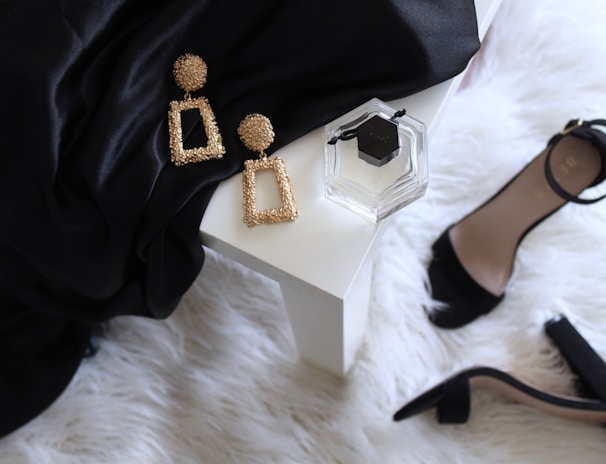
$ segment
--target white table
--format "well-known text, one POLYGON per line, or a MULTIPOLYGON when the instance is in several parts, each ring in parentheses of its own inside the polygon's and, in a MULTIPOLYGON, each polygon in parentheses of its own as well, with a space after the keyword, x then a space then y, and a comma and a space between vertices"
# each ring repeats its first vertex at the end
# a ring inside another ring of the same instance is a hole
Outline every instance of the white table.
MULTIPOLYGON (((202 241, 205 246, 277 281, 280 285, 296 341, 300 357, 339 376, 345 375, 352 364, 366 328, 369 302, 373 249, 384 227, 384 222, 373 224, 324 197, 324 129, 318 128, 274 153, 284 159, 290 176, 300 215, 295 222, 257 226, 249 229, 242 221, 242 180, 241 173, 222 182, 213 196, 200 225, 202 241)), ((412 96, 388 103, 397 109, 406 108, 408 113, 426 124, 430 141, 444 108, 462 80, 460 76, 412 96)), ((480 37, 483 37, 498 7, 500 0, 476 0, 480 37)))

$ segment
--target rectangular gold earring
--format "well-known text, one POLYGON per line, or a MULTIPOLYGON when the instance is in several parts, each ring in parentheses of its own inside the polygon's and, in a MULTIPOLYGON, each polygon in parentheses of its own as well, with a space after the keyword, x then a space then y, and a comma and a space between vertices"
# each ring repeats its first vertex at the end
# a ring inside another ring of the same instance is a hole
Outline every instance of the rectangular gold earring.
POLYGON ((245 168, 243 172, 243 202, 244 216, 243 221, 250 227, 260 224, 270 224, 282 222, 291 222, 295 220, 298 215, 298 211, 295 202, 289 177, 283 159, 279 157, 269 159, 265 157, 257 160, 249 160, 245 161, 245 168), (260 211, 256 209, 256 172, 266 169, 273 170, 278 186, 281 202, 281 206, 277 208, 272 208, 260 211))
POLYGON ((243 205, 244 215, 243 220, 249 228, 259 224, 272 224, 282 222, 292 222, 299 216, 288 174, 283 159, 279 157, 268 159, 265 151, 274 140, 273 128, 268 118, 259 114, 250 114, 243 119, 238 128, 238 133, 242 141, 247 148, 260 153, 260 159, 244 161, 245 168, 243 174, 243 205), (281 206, 260 211, 256 209, 256 172, 266 169, 272 170, 278 185, 281 202, 281 206))
POLYGON ((226 150, 222 144, 222 138, 218 128, 214 114, 208 101, 205 97, 191 98, 190 92, 200 89, 206 83, 207 69, 206 63, 198 56, 191 54, 186 54, 175 60, 173 73, 177 84, 186 92, 183 100, 170 102, 170 108, 168 116, 169 132, 169 142, 171 154, 171 160, 175 165, 180 166, 188 163, 204 161, 211 159, 221 159, 226 150), (207 140, 207 146, 185 149, 183 143, 181 112, 197 108, 203 123, 207 140))

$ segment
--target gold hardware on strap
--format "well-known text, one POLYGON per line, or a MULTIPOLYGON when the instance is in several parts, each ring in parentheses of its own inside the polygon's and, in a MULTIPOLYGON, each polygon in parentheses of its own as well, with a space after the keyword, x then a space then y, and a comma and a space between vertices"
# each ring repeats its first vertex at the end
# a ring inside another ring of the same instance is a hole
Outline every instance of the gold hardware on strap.
POLYGON ((583 120, 579 118, 574 123, 569 126, 564 128, 561 132, 561 135, 565 135, 569 134, 583 125, 583 120))

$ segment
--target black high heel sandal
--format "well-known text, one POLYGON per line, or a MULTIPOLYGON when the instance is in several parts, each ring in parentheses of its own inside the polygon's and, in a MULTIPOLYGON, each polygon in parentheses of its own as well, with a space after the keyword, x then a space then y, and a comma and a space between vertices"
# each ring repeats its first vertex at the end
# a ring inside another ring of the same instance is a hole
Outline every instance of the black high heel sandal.
POLYGON ((428 312, 429 319, 440 328, 455 328, 460 327, 491 311, 504 299, 506 285, 512 272, 515 255, 520 242, 533 228, 568 202, 590 204, 602 200, 606 195, 591 200, 577 197, 583 190, 601 183, 606 177, 606 134, 592 126, 606 126, 606 120, 596 120, 588 121, 576 120, 570 122, 562 132, 552 137, 544 151, 531 162, 495 195, 457 223, 449 227, 432 246, 433 258, 429 266, 428 273, 433 299, 444 305, 428 312))
POLYGON ((497 392, 513 400, 550 414, 577 421, 598 424, 606 424, 606 364, 566 319, 561 316, 546 323, 545 330, 561 351, 578 377, 579 382, 583 387, 584 392, 591 394, 594 398, 576 398, 546 393, 519 380, 511 375, 491 367, 479 367, 468 369, 448 379, 424 393, 404 406, 394 414, 393 421, 400 421, 436 407, 438 423, 455 424, 465 423, 470 416, 471 390, 484 389, 497 392))

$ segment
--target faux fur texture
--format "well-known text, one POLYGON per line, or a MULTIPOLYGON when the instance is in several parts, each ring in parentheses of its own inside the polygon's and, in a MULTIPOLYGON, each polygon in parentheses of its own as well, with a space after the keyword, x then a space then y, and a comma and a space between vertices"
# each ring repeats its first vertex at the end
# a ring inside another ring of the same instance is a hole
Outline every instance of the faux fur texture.
POLYGON ((338 379, 297 360, 295 345, 277 283, 210 251, 202 273, 173 316, 162 322, 127 317, 113 321, 96 357, 85 361, 64 395, 37 419, 0 442, 0 463, 213 463, 603 463, 606 455, 605 430, 552 417, 486 392, 473 395, 471 421, 459 426, 438 425, 430 412, 396 424, 390 418, 402 404, 455 371, 480 363, 507 370, 548 391, 573 394, 574 378, 543 332, 543 322, 562 311, 595 348, 606 358, 606 201, 593 206, 568 205, 533 231, 521 244, 505 301, 493 313, 458 331, 441 331, 428 323, 421 306, 431 302, 424 286, 431 244, 444 229, 486 199, 538 153, 550 137, 573 117, 606 117, 606 3, 602 0, 505 0, 461 88, 448 109, 430 146, 430 183, 427 195, 394 216, 380 245, 374 268, 369 325, 358 361, 346 379, 338 379))

